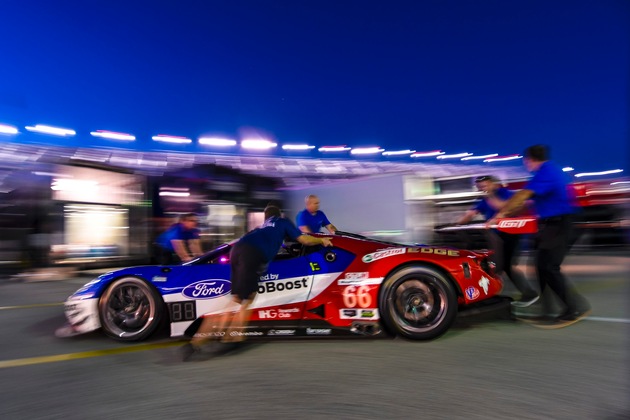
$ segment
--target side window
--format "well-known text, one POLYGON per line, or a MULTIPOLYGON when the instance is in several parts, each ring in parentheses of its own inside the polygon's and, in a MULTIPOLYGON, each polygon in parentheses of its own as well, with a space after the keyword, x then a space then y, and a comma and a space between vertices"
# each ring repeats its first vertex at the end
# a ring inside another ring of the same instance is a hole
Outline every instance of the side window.
POLYGON ((298 242, 285 242, 279 250, 276 256, 274 257, 274 261, 289 259, 295 258, 301 256, 303 253, 303 246, 298 242))

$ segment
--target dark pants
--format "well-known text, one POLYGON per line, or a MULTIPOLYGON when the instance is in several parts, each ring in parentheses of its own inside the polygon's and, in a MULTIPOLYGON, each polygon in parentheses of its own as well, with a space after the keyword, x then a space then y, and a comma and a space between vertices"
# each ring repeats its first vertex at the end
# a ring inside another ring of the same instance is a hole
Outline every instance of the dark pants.
POLYGON ((155 261, 158 265, 178 265, 182 263, 181 259, 177 255, 177 254, 170 250, 168 250, 157 244, 153 244, 153 248, 155 261))
POLYGON ((533 298, 538 294, 526 279, 522 272, 514 268, 519 249, 520 235, 511 234, 493 231, 489 233, 489 242, 494 251, 494 261, 496 265, 496 272, 499 274, 504 273, 519 291, 524 299, 533 298))
POLYGON ((571 236, 572 229, 571 216, 567 215, 548 218, 541 218, 539 221, 539 230, 535 241, 536 261, 536 269, 541 291, 541 295, 548 285, 564 304, 567 312, 573 312, 578 309, 576 303, 577 292, 572 287, 561 271, 561 265, 568 251, 568 246, 571 236))

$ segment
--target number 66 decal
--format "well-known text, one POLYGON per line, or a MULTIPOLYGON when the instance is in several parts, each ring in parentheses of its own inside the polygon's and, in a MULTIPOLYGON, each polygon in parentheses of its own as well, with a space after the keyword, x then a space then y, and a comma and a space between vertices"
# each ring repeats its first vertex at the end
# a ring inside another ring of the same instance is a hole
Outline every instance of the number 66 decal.
POLYGON ((343 294, 343 299, 344 305, 348 308, 353 308, 357 306, 361 308, 366 308, 371 307, 372 303, 372 298, 369 292, 370 288, 366 284, 361 286, 349 286, 344 289, 343 294))

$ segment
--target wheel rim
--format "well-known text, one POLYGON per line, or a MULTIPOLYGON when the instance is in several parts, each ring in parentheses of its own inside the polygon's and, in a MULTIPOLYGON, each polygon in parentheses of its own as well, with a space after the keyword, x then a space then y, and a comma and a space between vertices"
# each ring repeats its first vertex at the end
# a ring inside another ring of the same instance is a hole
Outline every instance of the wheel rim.
POLYGON ((415 332, 427 331, 433 329, 435 325, 440 323, 446 317, 447 294, 437 281, 431 277, 406 279, 400 282, 393 290, 391 299, 393 304, 390 307, 394 318, 399 326, 404 329, 415 332))
POLYGON ((125 282, 113 286, 105 297, 104 302, 102 322, 107 330, 113 335, 123 338, 129 338, 140 334, 150 327, 155 316, 156 305, 153 297, 149 289, 141 280, 125 282))

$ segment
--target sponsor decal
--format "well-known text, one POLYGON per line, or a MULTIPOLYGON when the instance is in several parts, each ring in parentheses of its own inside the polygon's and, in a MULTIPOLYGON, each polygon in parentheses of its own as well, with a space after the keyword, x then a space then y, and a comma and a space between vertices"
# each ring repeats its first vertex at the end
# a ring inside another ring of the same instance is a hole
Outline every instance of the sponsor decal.
POLYGON ((482 276, 481 281, 480 279, 478 283, 480 287, 482 287, 483 290, 485 295, 487 295, 490 282, 489 279, 484 276, 482 276))
POLYGON ((298 280, 279 281, 259 283, 258 288, 258 294, 281 292, 287 290, 295 290, 309 287, 308 286, 308 278, 303 278, 298 280))
POLYGON ((269 274, 267 274, 260 276, 259 281, 269 281, 278 280, 279 278, 279 274, 267 273, 269 274))
POLYGON ((406 252, 406 248, 389 248, 365 255, 361 258, 364 263, 369 263, 381 259, 396 255, 404 254, 406 252))
POLYGON ((309 335, 331 335, 332 331, 332 329, 318 328, 306 328, 306 334, 309 335))
POLYGON ((287 309, 273 309, 259 310, 258 315, 260 319, 266 319, 287 318, 291 318, 293 313, 298 313, 300 310, 297 308, 291 308, 287 309))
POLYGON ((500 220, 497 226, 500 228, 520 228, 526 225, 528 221, 527 219, 522 219, 518 220, 500 220))
POLYGON ((194 299, 211 299, 226 295, 231 291, 231 282, 226 280, 217 279, 215 280, 204 280, 190 284, 182 290, 182 294, 187 297, 194 299))
POLYGON ((355 309, 343 309, 339 312, 341 312, 341 317, 344 318, 352 318, 357 317, 358 311, 355 309))
POLYGON ((167 281, 167 277, 163 276, 154 276, 152 279, 153 282, 165 282, 167 281))
POLYGON ((473 300, 479 297, 480 294, 478 289, 474 287, 470 286, 471 287, 466 288, 465 293, 469 300, 473 300))
POLYGON ((321 268, 320 267, 318 263, 314 262, 310 262, 310 267, 312 271, 320 271, 321 268))
POLYGON ((296 331, 297 330, 292 329, 288 330, 273 330, 273 329, 268 331, 267 335, 270 336, 290 336, 295 335, 296 331))
POLYGON ((375 310, 363 309, 365 310, 361 310, 361 318, 371 318, 375 317, 375 310))
POLYGON ((448 249, 442 248, 420 247, 418 248, 408 248, 408 252, 411 253, 434 254, 435 255, 460 256, 459 251, 455 250, 448 249))
POLYGON ((351 273, 346 273, 344 279, 339 279, 337 283, 339 285, 347 285, 360 284, 369 278, 369 272, 349 272, 351 273))
POLYGON ((263 332, 257 331, 242 332, 238 331, 232 331, 230 334, 230 336, 260 336, 264 335, 263 332))

